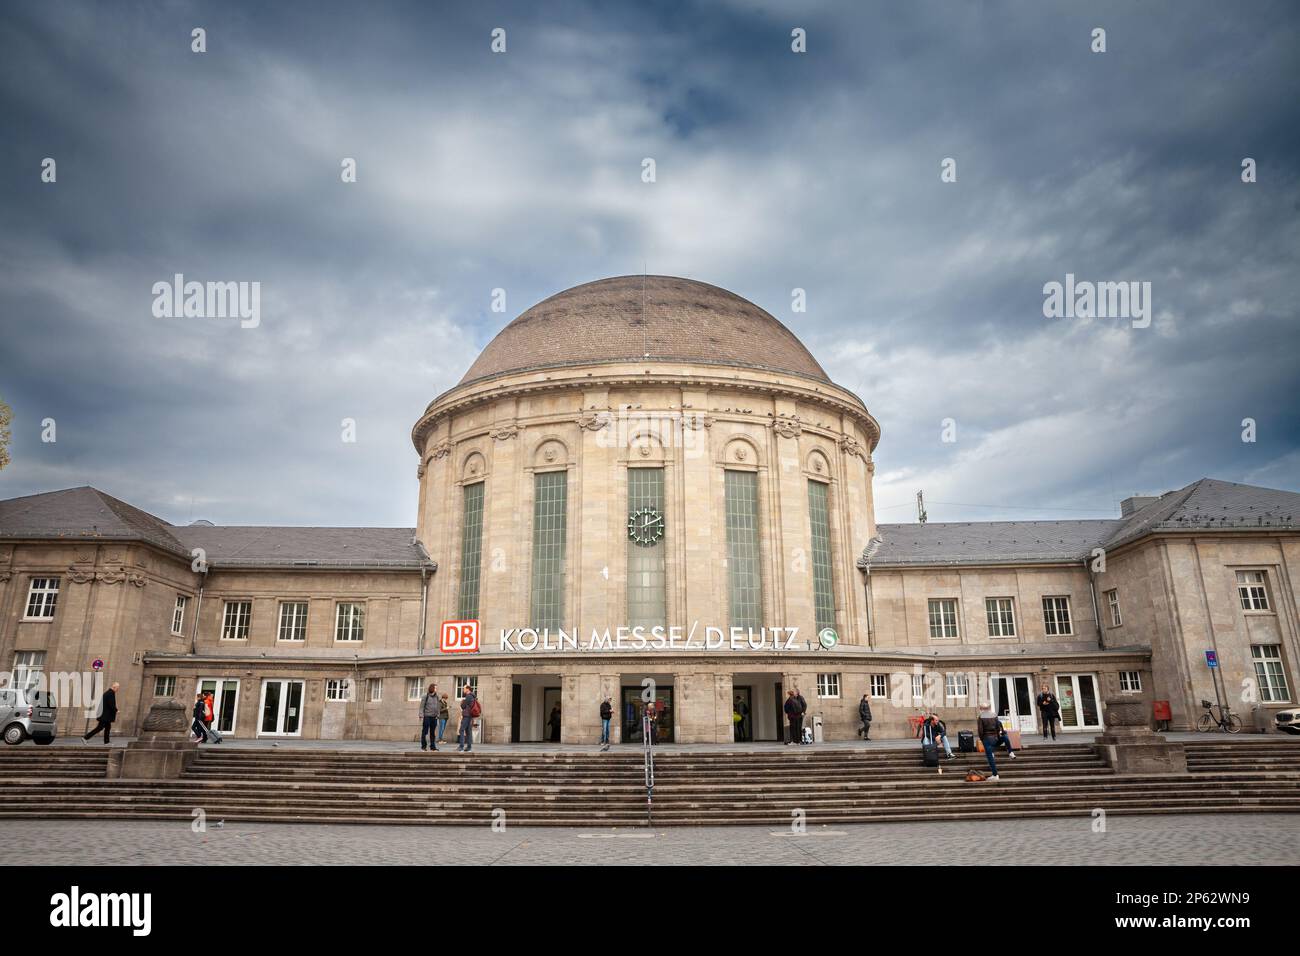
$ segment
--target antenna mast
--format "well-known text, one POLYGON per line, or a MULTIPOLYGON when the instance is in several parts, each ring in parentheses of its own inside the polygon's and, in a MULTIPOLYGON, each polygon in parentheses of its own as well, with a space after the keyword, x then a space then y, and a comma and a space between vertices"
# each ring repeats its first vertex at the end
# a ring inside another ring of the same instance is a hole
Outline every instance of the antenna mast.
POLYGON ((924 504, 923 491, 918 490, 916 494, 917 512, 918 523, 925 524, 927 520, 927 515, 924 504))

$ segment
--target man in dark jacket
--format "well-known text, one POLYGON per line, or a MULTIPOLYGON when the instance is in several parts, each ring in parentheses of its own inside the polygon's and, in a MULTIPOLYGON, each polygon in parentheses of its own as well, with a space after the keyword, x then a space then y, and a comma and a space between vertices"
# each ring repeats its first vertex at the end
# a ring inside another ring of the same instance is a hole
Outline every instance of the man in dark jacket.
POLYGON ((464 688, 461 703, 461 718, 458 736, 458 752, 472 752, 473 712, 477 702, 477 698, 471 686, 466 684, 464 688))
POLYGON ((803 719, 808 710, 808 703, 797 686, 794 691, 799 708, 799 735, 796 742, 800 744, 804 744, 803 725, 803 719))
POLYGON ((601 750, 608 750, 610 745, 610 726, 612 718, 612 706, 610 696, 605 696, 602 701, 599 708, 599 713, 602 730, 600 742, 601 750))
POLYGON ((1049 731, 1053 740, 1056 740, 1056 725, 1060 715, 1060 707, 1059 700, 1049 690, 1047 685, 1042 685, 1040 694, 1036 697, 1036 704, 1039 710, 1043 729, 1043 739, 1047 738, 1049 731))
POLYGON ((429 749, 437 752, 437 730, 441 706, 441 700, 437 692, 436 683, 431 683, 421 701, 419 715, 421 719, 421 727, 420 742, 422 751, 429 749), (426 736, 429 742, 426 748, 426 736))
POLYGON ((789 738, 787 744, 799 744, 802 739, 802 717, 803 711, 796 696, 796 691, 791 690, 787 692, 787 698, 782 708, 789 723, 789 738))
POLYGON ((987 761, 990 768, 992 781, 998 781, 999 777, 995 757, 995 753, 1001 742, 1005 741, 1011 759, 1015 759, 1016 756, 1000 720, 995 716, 991 710, 985 710, 977 720, 976 731, 976 737, 982 741, 987 761))
POLYGON ((208 727, 206 719, 206 701, 203 693, 198 693, 192 712, 192 732, 199 738, 199 742, 206 743, 209 739, 208 727))
POLYGON ((869 734, 872 717, 868 694, 864 693, 859 704, 859 715, 862 726, 858 732, 864 741, 869 740, 869 734))
POLYGON ((102 696, 97 725, 93 730, 84 735, 83 740, 88 741, 102 729, 104 733, 104 745, 110 745, 111 726, 117 717, 116 692, 121 685, 115 681, 102 696))

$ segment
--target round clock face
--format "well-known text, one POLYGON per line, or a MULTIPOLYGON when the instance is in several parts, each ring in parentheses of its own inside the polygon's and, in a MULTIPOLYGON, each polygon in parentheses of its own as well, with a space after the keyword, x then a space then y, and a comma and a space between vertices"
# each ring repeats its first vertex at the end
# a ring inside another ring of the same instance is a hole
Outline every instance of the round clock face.
POLYGON ((636 511, 629 515, 627 526, 630 539, 642 546, 651 546, 661 539, 664 533, 664 517, 656 508, 648 507, 636 511))

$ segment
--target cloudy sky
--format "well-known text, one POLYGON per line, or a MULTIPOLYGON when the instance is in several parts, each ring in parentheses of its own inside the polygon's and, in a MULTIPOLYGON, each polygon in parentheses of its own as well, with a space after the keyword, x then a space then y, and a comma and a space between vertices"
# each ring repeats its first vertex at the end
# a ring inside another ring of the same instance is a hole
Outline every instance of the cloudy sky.
POLYGON ((875 480, 879 521, 913 520, 915 491, 924 488, 931 520, 1109 517, 1127 494, 1164 492, 1206 475, 1300 491, 1300 9, 1293 2, 803 2, 702 0, 697 3, 5 3, 0 10, 0 396, 14 408, 12 464, 0 474, 0 498, 89 483, 175 522, 413 525, 417 492, 410 426, 510 318, 544 297, 587 280, 645 270, 719 284, 767 308, 800 336, 836 381, 858 392, 884 427, 875 480), (1151 282, 1152 323, 1043 317, 1043 286, 1070 273, 1082 280, 1151 282), (152 287, 173 276, 262 283, 261 322, 154 317, 152 287), (342 158, 357 159, 358 182, 341 183, 342 158), (506 289, 508 314, 491 312, 491 289, 506 289), (807 30, 807 54, 790 51, 792 28, 807 30), (490 52, 491 30, 506 29, 507 53, 490 52), (791 313, 794 287, 807 289, 808 312, 791 313), (657 183, 641 182, 642 158, 657 160, 657 183), (191 52, 193 28, 207 30, 207 53, 191 52), (1257 183, 1240 181, 1244 157, 1257 161, 1257 183), (955 158, 957 182, 940 182, 940 163, 955 158), (57 182, 41 182, 43 158, 56 159, 57 182), (356 420, 356 443, 341 441, 341 419, 356 420), (1106 29, 1106 52, 1091 52, 1093 28, 1106 29), (1257 441, 1242 442, 1242 419, 1256 420, 1257 441), (57 441, 42 442, 42 420, 54 419, 57 441), (955 420, 956 442, 942 442, 943 420, 955 420))

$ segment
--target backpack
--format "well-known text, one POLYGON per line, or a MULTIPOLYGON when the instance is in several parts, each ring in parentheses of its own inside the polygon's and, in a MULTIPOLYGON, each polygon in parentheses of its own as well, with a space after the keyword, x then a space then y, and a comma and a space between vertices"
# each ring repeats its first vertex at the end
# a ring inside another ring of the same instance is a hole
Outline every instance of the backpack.
POLYGON ((988 779, 988 775, 980 771, 972 769, 966 773, 965 780, 969 782, 983 782, 988 779))
POLYGON ((470 718, 477 718, 481 716, 481 705, 477 697, 476 697, 470 709, 470 718))

